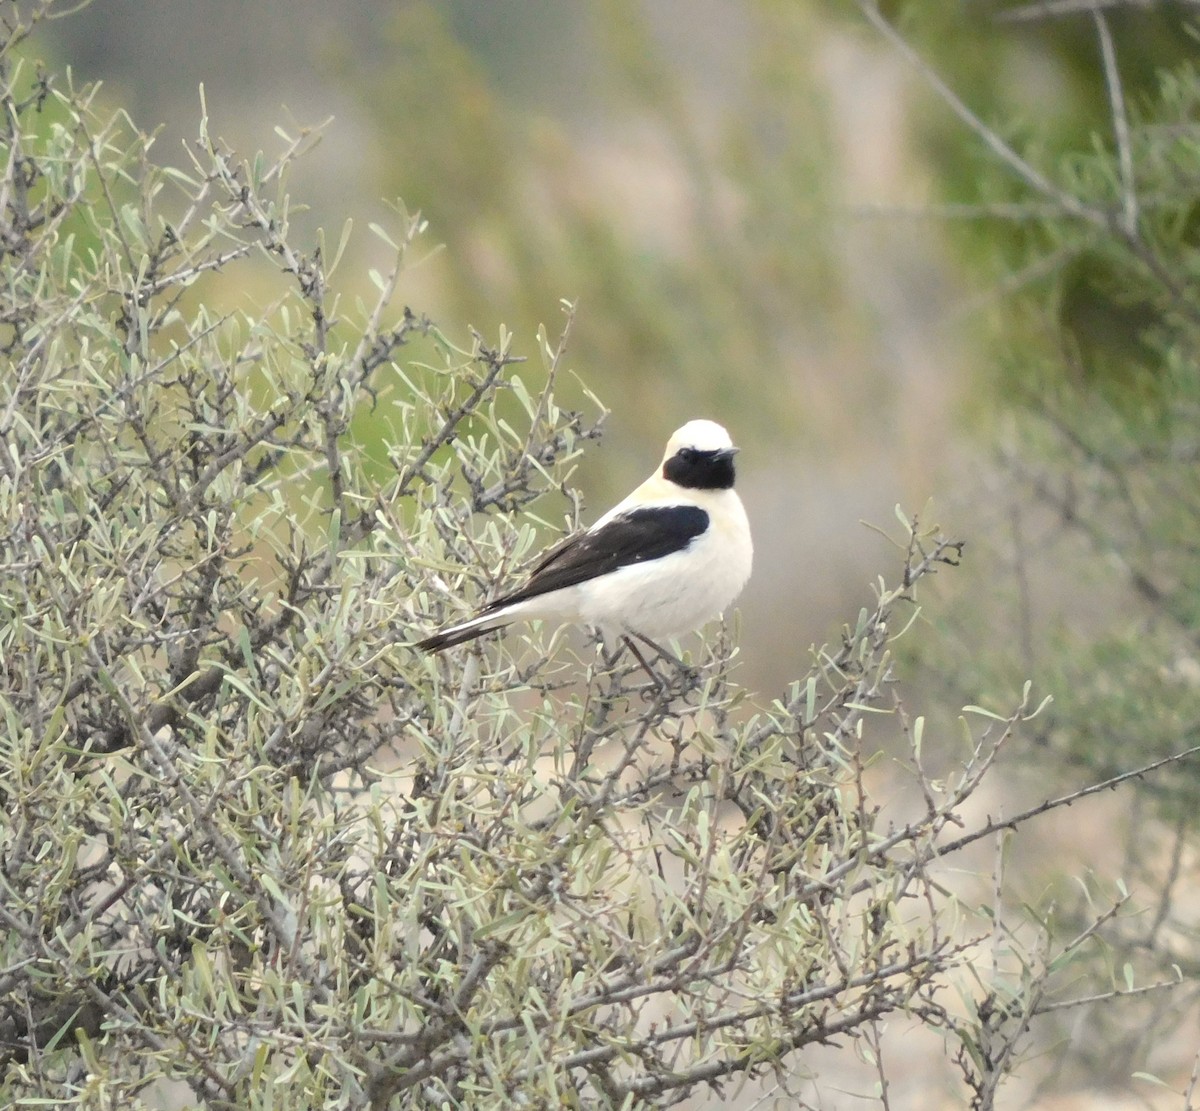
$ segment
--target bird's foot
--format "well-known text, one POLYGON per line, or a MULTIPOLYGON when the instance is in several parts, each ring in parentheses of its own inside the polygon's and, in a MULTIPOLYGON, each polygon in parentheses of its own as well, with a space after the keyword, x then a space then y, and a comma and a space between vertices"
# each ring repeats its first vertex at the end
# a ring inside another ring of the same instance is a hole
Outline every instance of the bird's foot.
POLYGON ((642 689, 642 697, 647 702, 670 696, 674 686, 680 694, 695 686, 700 676, 699 669, 687 663, 651 639, 639 633, 629 632, 621 638, 651 680, 651 685, 642 689), (663 662, 674 670, 674 683, 670 683, 652 666, 635 642, 634 638, 652 650, 654 663, 663 662))

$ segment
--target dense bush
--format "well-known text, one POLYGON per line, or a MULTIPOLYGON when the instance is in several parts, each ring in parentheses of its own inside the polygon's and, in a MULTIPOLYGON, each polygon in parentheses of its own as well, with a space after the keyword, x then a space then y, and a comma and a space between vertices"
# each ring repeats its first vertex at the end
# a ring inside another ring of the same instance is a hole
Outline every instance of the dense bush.
POLYGON ((697 660, 657 660, 660 682, 601 645, 521 631, 435 660, 408 646, 434 622, 463 612, 519 567, 544 521, 574 523, 569 466, 595 426, 554 402, 563 345, 542 334, 526 369, 507 334, 460 351, 426 315, 396 306, 406 252, 423 227, 415 216, 376 232, 395 258, 366 301, 334 280, 342 247, 295 242, 283 178, 306 138, 287 138, 281 159, 240 162, 202 129, 186 171, 155 165, 149 140, 87 88, 61 87, 21 52, 28 26, 5 4, 9 30, 0 60, 3 232, 0 307, 0 708, 4 716, 0 828, 0 1093, 8 1104, 50 1099, 90 1106, 651 1106, 750 1076, 786 1094, 805 1080, 804 1047, 857 1044, 886 1100, 885 1042, 914 1023, 946 1037, 973 1105, 989 1108, 1040 1014, 1076 1002, 1060 971, 1098 938, 1125 902, 1119 895, 1065 945, 1015 929, 1002 912, 1002 874, 952 884, 942 863, 1100 785, 1001 820, 964 817, 999 752, 1040 709, 1028 687, 1009 713, 967 710, 952 764, 927 768, 924 720, 904 707, 891 664, 896 638, 929 635, 915 618, 914 589, 932 571, 958 562, 962 546, 901 517, 896 575, 779 699, 762 708, 731 676, 732 640, 712 634, 697 660), (905 743, 892 771, 909 785, 903 812, 884 814, 875 770, 885 726, 905 743))

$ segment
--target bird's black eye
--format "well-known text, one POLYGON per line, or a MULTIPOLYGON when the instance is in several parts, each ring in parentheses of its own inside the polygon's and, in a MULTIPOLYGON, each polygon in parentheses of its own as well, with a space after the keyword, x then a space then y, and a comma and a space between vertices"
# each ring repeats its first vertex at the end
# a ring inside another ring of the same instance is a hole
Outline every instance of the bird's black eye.
POLYGON ((700 454, 695 448, 689 447, 683 447, 678 453, 679 457, 686 463, 693 463, 698 459, 700 454))

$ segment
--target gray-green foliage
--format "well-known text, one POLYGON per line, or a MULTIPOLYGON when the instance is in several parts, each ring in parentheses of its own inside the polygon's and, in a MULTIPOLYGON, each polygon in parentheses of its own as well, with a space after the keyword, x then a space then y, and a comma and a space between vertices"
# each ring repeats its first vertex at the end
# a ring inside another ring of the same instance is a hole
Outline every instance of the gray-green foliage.
MULTIPOLYGON (((1032 673, 1055 701, 1039 725, 1029 767, 1064 784, 1195 747, 1200 710, 1197 651, 1200 646, 1200 476, 1196 434, 1200 415, 1200 329, 1196 183, 1200 176, 1200 80, 1195 12, 1186 5, 1004 5, 997 11, 911 3, 901 6, 910 62, 939 94, 927 104, 939 138, 930 148, 943 198, 952 201, 961 256, 987 284, 980 360, 990 378, 983 396, 1003 414, 997 470, 978 500, 986 505, 981 535, 1005 551, 978 578, 962 577, 962 646, 952 660, 928 642, 923 646, 963 691, 1001 690, 1032 673), (1032 113, 1019 75, 1032 62, 1062 82, 1063 95, 1032 113), (970 50, 946 24, 970 24, 970 50)), ((1120 857, 1123 875, 1156 909, 1122 923, 1096 957, 1107 969, 1138 960, 1193 977, 1200 961, 1195 911, 1179 898, 1200 812, 1195 765, 1191 761, 1169 777, 1147 779, 1107 825, 1108 858, 1120 857)), ((1128 1045, 1162 1042, 1179 1018, 1156 1001, 1091 1036, 1084 1073, 1111 1078, 1129 1067, 1128 1045)), ((1093 910, 1061 883, 1055 893, 1061 929, 1080 929, 1093 910)), ((876 15, 873 22, 894 41, 900 34, 876 15)))
MULTIPOLYGON (((941 139, 934 153, 944 191, 970 203, 957 209, 963 254, 993 286, 983 330, 990 381, 987 395, 1017 417, 1007 425, 1001 454, 1004 500, 1024 527, 1011 538, 1022 622, 1009 622, 1021 650, 989 654, 1000 688, 1035 670, 1055 698, 1054 712, 1044 721, 1046 748, 1058 763, 1104 775, 1127 764, 1131 753, 1147 758, 1177 751, 1194 739, 1200 704, 1195 661, 1200 638, 1200 488, 1195 431, 1200 413, 1200 277, 1196 268, 1197 210, 1195 183, 1200 172, 1200 72, 1195 64, 1196 18, 1185 6, 1118 4, 1102 11, 1023 5, 1007 9, 1006 17, 909 4, 904 25, 931 68, 960 80, 980 115, 972 122, 936 103, 941 139), (1029 58, 1030 47, 1060 57, 1063 81, 1085 86, 1041 118, 1010 127, 1025 91, 1001 80, 1003 58, 1029 58), (945 20, 967 21, 995 45, 977 50, 993 101, 959 71, 964 61, 957 38, 946 34, 945 20), (1045 578, 1048 564, 1062 560, 1095 596, 1073 607, 1028 586, 1045 578)), ((1197 813, 1196 778, 1191 774, 1154 787, 1171 819, 1197 813)), ((972 589, 972 619, 1003 594, 972 589)))
POLYGON ((1001 829, 999 822, 958 828, 996 753, 1035 711, 1027 696, 989 732, 966 729, 959 763, 938 775, 925 771, 922 720, 897 713, 891 644, 909 628, 916 582, 958 558, 959 546, 905 523, 899 586, 878 585, 873 602, 780 701, 756 711, 729 675, 731 644, 716 640, 694 668, 660 660, 661 684, 598 645, 546 657, 536 633, 431 660, 407 647, 417 632, 480 598, 518 563, 534 537, 511 513, 543 497, 561 515, 560 491, 588 424, 553 401, 561 348, 542 337, 543 372, 518 369, 509 336, 459 352, 427 317, 392 304, 418 220, 400 218, 394 265, 368 302, 340 292, 332 277, 341 250, 298 246, 289 228, 284 172, 304 141, 289 141, 282 160, 240 163, 202 132, 186 170, 164 170, 128 120, 98 110, 94 90, 58 90, 17 52, 24 26, 15 26, 0 55, 3 375, 0 391, 0 1098, 11 1105, 40 1100, 119 1106, 650 1106, 742 1076, 766 1077, 788 1093, 804 1046, 857 1043, 876 1061, 886 1019, 926 1024, 949 1038, 975 1106, 988 1107, 1055 984, 1051 972, 1093 935, 1055 952, 1018 943, 996 908, 980 917, 946 889, 938 862, 1001 829), (898 720, 909 747, 897 766, 913 804, 890 821, 873 795, 874 719, 898 720), (372 419, 384 430, 386 465, 355 428, 372 419))

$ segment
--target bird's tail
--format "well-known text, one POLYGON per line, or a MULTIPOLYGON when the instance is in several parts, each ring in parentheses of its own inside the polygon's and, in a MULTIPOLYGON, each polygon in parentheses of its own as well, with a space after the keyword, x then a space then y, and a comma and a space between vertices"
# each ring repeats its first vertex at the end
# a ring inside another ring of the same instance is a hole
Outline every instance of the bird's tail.
POLYGON ((446 627, 416 643, 416 647, 425 651, 434 652, 471 640, 508 624, 513 620, 511 615, 506 614, 486 613, 464 622, 446 627))

